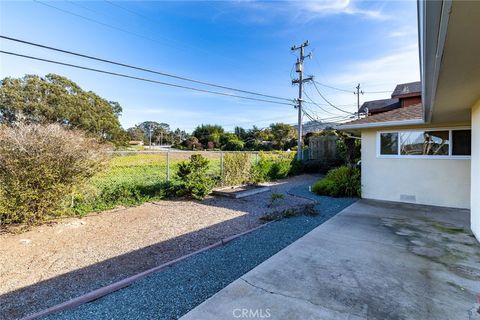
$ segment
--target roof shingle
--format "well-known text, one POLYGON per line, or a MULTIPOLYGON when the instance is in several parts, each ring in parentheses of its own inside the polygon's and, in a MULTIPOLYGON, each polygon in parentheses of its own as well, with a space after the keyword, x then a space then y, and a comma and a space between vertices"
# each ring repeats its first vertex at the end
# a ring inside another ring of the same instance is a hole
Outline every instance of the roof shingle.
POLYGON ((370 113, 374 113, 388 111, 392 109, 398 108, 401 106, 399 102, 399 99, 381 99, 379 100, 367 101, 363 103, 359 111, 363 113, 369 112, 370 113))
POLYGON ((415 82, 401 84, 398 84, 390 97, 394 98, 407 95, 417 94, 421 94, 421 83, 422 82, 419 81, 415 82))
POLYGON ((340 129, 344 126, 358 125, 360 127, 365 124, 379 123, 386 122, 398 121, 411 120, 423 120, 423 109, 421 104, 416 104, 407 107, 394 109, 392 110, 376 114, 363 118, 352 121, 339 126, 338 128, 340 129))

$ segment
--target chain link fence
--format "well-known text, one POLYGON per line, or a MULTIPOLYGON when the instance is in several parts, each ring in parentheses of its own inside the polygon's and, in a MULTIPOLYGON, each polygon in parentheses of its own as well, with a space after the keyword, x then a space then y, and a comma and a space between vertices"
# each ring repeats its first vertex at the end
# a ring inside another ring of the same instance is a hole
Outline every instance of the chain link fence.
MULTIPOLYGON (((116 177, 119 179, 137 180, 145 182, 151 181, 164 182, 172 180, 176 175, 180 163, 189 159, 194 154, 199 154, 209 160, 209 173, 216 176, 223 177, 226 168, 224 159, 226 154, 239 153, 248 154, 252 164, 257 164, 260 158, 259 151, 176 151, 116 151, 112 152, 112 158, 108 170, 99 177, 110 178, 116 177)), ((281 156, 290 152, 263 152, 270 157, 281 156)))

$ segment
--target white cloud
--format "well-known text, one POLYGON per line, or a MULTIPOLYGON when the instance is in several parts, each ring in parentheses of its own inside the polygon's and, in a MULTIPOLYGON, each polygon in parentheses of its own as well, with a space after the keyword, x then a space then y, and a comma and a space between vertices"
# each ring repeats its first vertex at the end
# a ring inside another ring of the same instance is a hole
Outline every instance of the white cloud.
POLYGON ((400 83, 404 81, 414 80, 419 78, 419 63, 418 50, 415 43, 390 54, 366 61, 352 63, 344 67, 344 71, 331 77, 333 83, 338 84, 344 84, 351 83, 353 78, 357 82, 374 85, 383 84, 400 83))
POLYGON ((408 33, 403 31, 395 31, 397 32, 392 32, 389 34, 388 35, 389 38, 396 38, 403 37, 408 35, 408 33))
POLYGON ((318 0, 314 1, 296 1, 290 2, 294 5, 300 7, 303 11, 311 14, 315 17, 316 16, 320 16, 338 14, 360 15, 366 18, 377 19, 383 19, 381 20, 388 18, 379 10, 372 10, 360 8, 356 3, 350 0, 318 0))
MULTIPOLYGON (((324 80, 328 79, 328 84, 337 87, 354 91, 354 87, 359 83, 364 91, 388 91, 384 93, 372 94, 365 94, 361 96, 361 103, 365 101, 378 99, 389 98, 396 84, 410 82, 419 80, 419 61, 417 45, 412 44, 380 57, 365 61, 354 61, 345 65, 334 73, 325 75, 324 80)), ((356 103, 356 97, 351 93, 345 93, 325 88, 320 88, 329 99, 336 105, 356 103)), ((353 111, 357 108, 352 106, 344 108, 349 111, 353 111)))

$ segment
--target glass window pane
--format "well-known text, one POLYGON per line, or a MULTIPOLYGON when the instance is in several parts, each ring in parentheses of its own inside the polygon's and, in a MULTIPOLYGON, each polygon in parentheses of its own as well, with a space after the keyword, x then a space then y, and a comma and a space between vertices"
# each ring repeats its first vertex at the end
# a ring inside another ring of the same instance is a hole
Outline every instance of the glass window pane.
POLYGON ((452 155, 471 155, 471 130, 453 130, 452 133, 452 155))
POLYGON ((449 155, 449 131, 409 131, 405 132, 402 132, 400 138, 401 141, 400 150, 401 155, 449 155))
POLYGON ((398 153, 398 133, 394 132, 395 133, 381 133, 380 136, 380 154, 383 155, 397 155, 398 153))

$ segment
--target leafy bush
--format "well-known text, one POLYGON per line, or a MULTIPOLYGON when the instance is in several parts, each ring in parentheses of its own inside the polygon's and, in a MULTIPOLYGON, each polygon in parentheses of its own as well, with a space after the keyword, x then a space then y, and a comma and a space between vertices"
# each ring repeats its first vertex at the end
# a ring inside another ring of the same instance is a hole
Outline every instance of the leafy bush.
POLYGON ((87 137, 82 132, 74 130, 67 130, 58 125, 29 125, 21 124, 14 127, 0 126, 0 224, 19 223, 25 223, 34 224, 65 213, 65 202, 75 186, 82 185, 90 178, 103 168, 107 159, 106 146, 98 143, 93 139, 87 137))
POLYGON ((272 153, 260 152, 259 155, 259 159, 258 163, 254 166, 253 171, 253 178, 255 182, 260 182, 279 179, 285 178, 290 175, 299 173, 299 164, 295 161, 295 152, 276 152, 272 153))
POLYGON ((316 182, 312 187, 312 191, 320 195, 325 195, 335 197, 343 197, 360 196, 361 192, 360 169, 348 166, 343 166, 338 168, 330 170, 327 174, 325 178, 316 182))
POLYGON ((190 157, 190 160, 181 162, 177 173, 178 179, 178 184, 174 185, 176 195, 189 197, 200 200, 210 193, 215 183, 215 178, 208 174, 209 164, 209 160, 199 154, 195 154, 190 157))
POLYGON ((237 152, 239 153, 224 153, 224 170, 222 179, 224 185, 231 186, 239 185, 250 182, 251 178, 251 172, 252 162, 249 153, 237 152))

